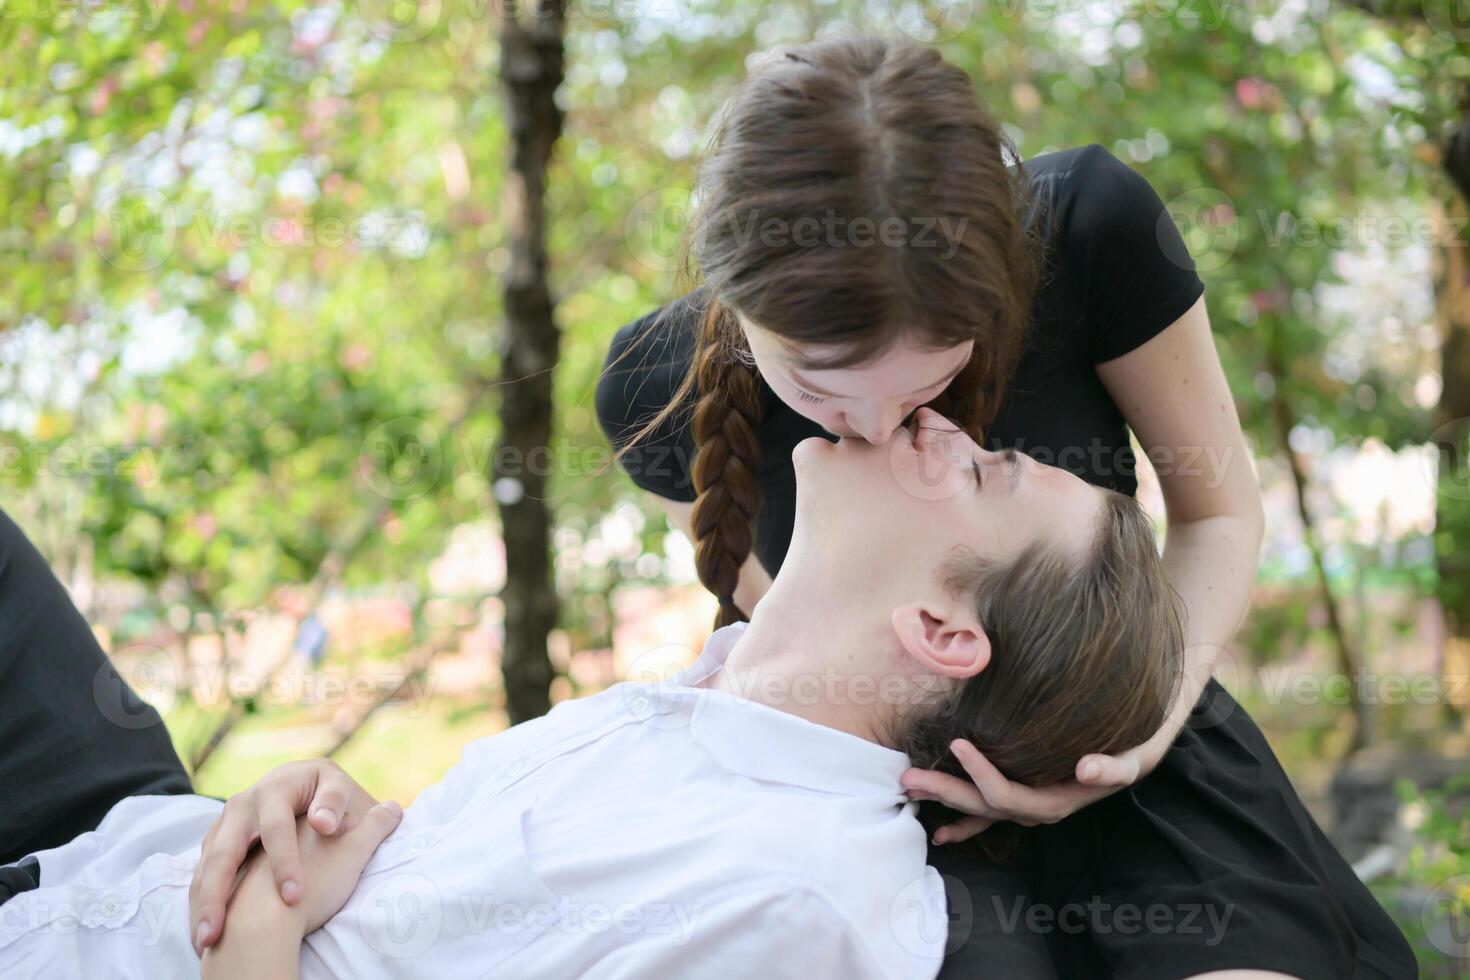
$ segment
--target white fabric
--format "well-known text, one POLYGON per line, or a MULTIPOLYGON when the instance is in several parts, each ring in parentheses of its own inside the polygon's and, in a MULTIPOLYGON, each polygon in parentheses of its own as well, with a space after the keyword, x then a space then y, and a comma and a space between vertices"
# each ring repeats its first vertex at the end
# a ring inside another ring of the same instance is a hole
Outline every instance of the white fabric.
MULTIPOLYGON (((377 852, 343 911, 303 943, 303 978, 507 976, 516 978, 627 977, 896 977, 933 978, 946 940, 946 909, 941 877, 925 864, 925 836, 897 782, 909 762, 904 754, 723 692, 695 686, 719 669, 740 628, 716 632, 693 667, 665 684, 620 684, 591 697, 563 703, 544 717, 471 744, 445 779, 422 793, 377 852)), ((119 802, 96 831, 39 856, 42 886, 0 906, 0 976, 170 977, 191 975, 199 968, 187 938, 187 888, 203 835, 222 804, 202 797, 137 797, 119 802)))

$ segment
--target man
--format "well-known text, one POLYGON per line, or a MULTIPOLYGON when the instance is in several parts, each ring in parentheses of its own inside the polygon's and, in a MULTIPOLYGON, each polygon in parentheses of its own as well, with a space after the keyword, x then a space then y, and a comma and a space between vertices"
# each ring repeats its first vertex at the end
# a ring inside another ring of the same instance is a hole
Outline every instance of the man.
MULTIPOLYGON (((280 901, 259 858, 245 871, 220 943, 204 957, 205 976, 459 976, 647 976, 934 977, 945 949, 946 906, 941 877, 925 864, 925 834, 898 776, 959 738, 971 739, 1018 780, 1058 779, 1076 762, 1078 743, 1102 752, 1135 744, 1157 727, 1177 682, 1182 630, 1147 521, 1134 501, 1018 455, 987 453, 931 411, 887 446, 809 440, 797 448, 798 514, 789 557, 749 624, 718 631, 691 669, 666 683, 624 683, 469 746, 461 762, 401 815, 378 806, 335 846, 302 825, 306 895, 293 908, 280 901), (1068 720, 1047 738, 1009 739, 1005 729, 1028 713, 1068 720), (1074 661, 1089 680, 1072 683, 1074 661)), ((188 931, 187 891, 205 831, 221 804, 204 798, 141 796, 122 801, 93 833, 36 855, 42 885, 0 906, 0 973, 176 976, 198 968, 188 931)))

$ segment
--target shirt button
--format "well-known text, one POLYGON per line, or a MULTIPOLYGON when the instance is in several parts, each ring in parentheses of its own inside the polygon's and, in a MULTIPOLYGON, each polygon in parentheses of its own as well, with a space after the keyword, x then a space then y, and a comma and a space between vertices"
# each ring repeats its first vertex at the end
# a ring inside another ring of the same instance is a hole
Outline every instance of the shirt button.
POLYGON ((430 844, 430 838, 428 834, 421 833, 412 839, 410 845, 410 850, 414 853, 419 853, 425 850, 430 844))
POLYGON ((512 779, 518 778, 525 773, 527 767, 524 761, 517 761, 506 767, 506 776, 512 779))
POLYGON ((629 698, 629 707, 635 715, 642 715, 647 713, 651 703, 650 699, 646 693, 638 693, 629 698))
POLYGON ((103 917, 109 919, 114 918, 121 912, 121 906, 119 902, 114 899, 108 898, 102 905, 101 909, 103 917))

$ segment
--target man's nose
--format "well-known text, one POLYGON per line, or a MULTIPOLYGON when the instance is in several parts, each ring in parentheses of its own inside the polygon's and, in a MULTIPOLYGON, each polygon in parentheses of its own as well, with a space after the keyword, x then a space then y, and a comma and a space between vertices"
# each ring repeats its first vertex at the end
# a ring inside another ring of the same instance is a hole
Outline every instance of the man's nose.
POLYGON ((917 450, 924 455, 951 462, 964 455, 961 430, 945 416, 928 408, 921 408, 915 415, 915 428, 914 443, 917 450))
POLYGON ((918 409, 914 412, 915 421, 921 429, 933 429, 958 431, 958 426, 945 416, 930 407, 925 406, 918 409))

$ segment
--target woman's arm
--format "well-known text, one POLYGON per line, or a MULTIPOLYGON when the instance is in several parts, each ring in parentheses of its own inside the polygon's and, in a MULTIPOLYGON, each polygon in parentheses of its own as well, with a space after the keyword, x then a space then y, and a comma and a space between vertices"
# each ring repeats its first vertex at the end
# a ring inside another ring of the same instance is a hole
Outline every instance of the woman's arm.
MULTIPOLYGON (((742 566, 738 585, 734 595, 735 602, 747 616, 751 614, 755 605, 771 587, 772 579, 752 551, 742 566)), ((692 521, 693 504, 654 497, 668 515, 671 522, 681 530, 693 544, 692 521)))
POLYGON ((1157 471, 1167 512, 1164 564, 1187 609, 1185 678, 1171 718, 1149 746, 1157 758, 1163 755, 1183 725, 1248 610, 1256 574, 1264 520, 1257 476, 1213 341, 1203 297, 1180 320, 1132 352, 1098 366, 1098 373, 1157 471))
POLYGON ((1141 778, 1156 766, 1176 738, 1248 608, 1264 524, 1257 478, 1213 342, 1203 297, 1173 324, 1134 350, 1097 366, 1097 371, 1158 472, 1168 516, 1164 555, 1166 569, 1187 610, 1185 677, 1167 721, 1149 742, 1118 755, 1089 755, 1079 761, 1074 780, 1038 789, 1009 781, 969 742, 958 739, 951 748, 972 782, 933 770, 909 769, 901 780, 913 799, 935 799, 969 815, 937 830, 936 843, 962 841, 1001 819, 1024 824, 1053 823, 1141 778))

